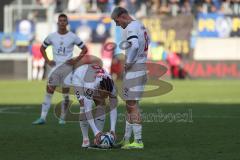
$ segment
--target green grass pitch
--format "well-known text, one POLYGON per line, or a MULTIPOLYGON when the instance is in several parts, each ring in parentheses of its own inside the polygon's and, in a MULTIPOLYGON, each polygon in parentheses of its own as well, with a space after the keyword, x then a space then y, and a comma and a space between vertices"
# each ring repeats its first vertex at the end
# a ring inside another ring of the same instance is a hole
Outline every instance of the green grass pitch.
MULTIPOLYGON (((9 81, 0 81, 0 160, 91 160, 95 159, 100 160, 182 160, 239 160, 240 154, 240 80, 194 80, 192 81, 169 81, 173 86, 173 90, 167 94, 157 97, 143 99, 141 106, 144 117, 143 130, 143 138, 145 146, 145 150, 123 150, 119 149, 105 150, 88 150, 80 148, 82 141, 79 123, 75 122, 68 123, 63 126, 58 125, 58 121, 55 117, 52 108, 49 113, 46 125, 38 126, 31 125, 32 121, 40 116, 40 105, 43 99, 45 91, 45 82, 9 81)), ((122 101, 118 108, 119 118, 117 124, 117 129, 118 141, 122 138, 125 124, 123 119, 124 111, 124 106, 122 101)), ((61 100, 61 94, 57 93, 53 99, 53 106, 61 100)), ((110 126, 108 121, 105 126, 110 126)), ((74 106, 77 107, 77 102, 74 106)))

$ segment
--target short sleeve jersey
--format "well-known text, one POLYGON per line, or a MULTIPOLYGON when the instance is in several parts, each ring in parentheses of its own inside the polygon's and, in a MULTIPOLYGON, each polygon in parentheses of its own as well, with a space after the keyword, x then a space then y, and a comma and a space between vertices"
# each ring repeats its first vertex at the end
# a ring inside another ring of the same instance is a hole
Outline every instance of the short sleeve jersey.
MULTIPOLYGON (((145 63, 147 60, 147 56, 149 41, 150 43, 148 33, 146 29, 142 23, 138 21, 134 20, 129 24, 128 25, 124 30, 125 40, 130 42, 134 39, 137 39, 138 41, 138 47, 137 54, 134 60, 135 63, 145 63)), ((126 56, 129 56, 131 54, 127 48, 126 52, 126 56)))
POLYGON ((49 45, 52 45, 53 59, 56 63, 56 64, 60 64, 63 63, 72 58, 73 54, 74 45, 76 45, 80 48, 82 49, 84 47, 84 43, 82 41, 78 36, 73 33, 69 31, 68 33, 62 35, 57 32, 55 32, 51 34, 44 40, 43 45, 46 49, 49 45))
MULTIPOLYGON (((72 83, 71 80, 71 74, 68 75, 64 81, 66 85, 72 85, 75 87, 79 87, 83 89, 84 91, 84 92, 88 91, 87 92, 91 90, 93 92, 97 91, 99 89, 100 81, 102 81, 102 79, 108 77, 111 79, 112 79, 110 74, 100 66, 95 64, 86 64, 77 68, 74 72, 72 76, 72 83)), ((112 95, 116 95, 116 89, 114 85, 113 89, 114 88, 112 92, 111 93, 112 95)), ((83 93, 85 97, 87 95, 84 93, 83 93)))

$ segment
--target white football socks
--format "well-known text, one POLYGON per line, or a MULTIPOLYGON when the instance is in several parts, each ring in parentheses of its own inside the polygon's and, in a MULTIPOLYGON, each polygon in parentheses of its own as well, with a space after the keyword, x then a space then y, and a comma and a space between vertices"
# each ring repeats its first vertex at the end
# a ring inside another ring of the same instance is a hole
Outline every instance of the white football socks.
POLYGON ((60 118, 63 120, 65 120, 66 115, 68 108, 69 102, 70 102, 69 98, 69 94, 62 94, 63 98, 63 100, 61 104, 61 113, 60 118))
MULTIPOLYGON (((81 116, 82 119, 80 119, 80 126, 82 133, 83 139, 89 139, 88 132, 89 128, 89 124, 85 116, 81 116)), ((85 113, 84 107, 80 107, 80 114, 85 113)))
POLYGON ((48 93, 46 93, 44 101, 42 105, 41 118, 45 120, 46 120, 46 117, 50 108, 51 104, 52 94, 48 93))
POLYGON ((132 133, 133 127, 132 129, 132 124, 131 124, 127 121, 126 120, 125 132, 124 136, 124 140, 130 141, 129 140, 130 138, 132 133))
POLYGON ((135 141, 139 142, 138 141, 140 140, 141 142, 142 138, 142 125, 140 124, 135 124, 137 123, 133 124, 132 125, 134 136, 135 141))

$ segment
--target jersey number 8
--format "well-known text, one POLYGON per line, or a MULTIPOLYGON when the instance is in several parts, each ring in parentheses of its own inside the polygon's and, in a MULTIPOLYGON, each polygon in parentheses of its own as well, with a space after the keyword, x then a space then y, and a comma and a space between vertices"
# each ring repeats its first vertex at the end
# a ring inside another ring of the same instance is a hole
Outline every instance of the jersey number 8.
POLYGON ((144 33, 145 44, 144 51, 148 51, 148 43, 149 39, 146 31, 144 33))

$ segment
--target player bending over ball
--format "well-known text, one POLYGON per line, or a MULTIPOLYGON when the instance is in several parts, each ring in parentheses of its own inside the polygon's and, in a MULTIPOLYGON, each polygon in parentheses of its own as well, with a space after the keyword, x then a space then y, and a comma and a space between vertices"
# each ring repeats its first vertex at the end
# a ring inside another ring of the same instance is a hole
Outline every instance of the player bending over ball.
POLYGON ((90 143, 88 133, 89 124, 95 136, 94 142, 95 146, 100 144, 100 138, 103 133, 104 123, 105 119, 105 115, 107 111, 107 108, 104 100, 109 99, 110 123, 111 127, 110 128, 110 132, 116 139, 115 130, 116 123, 117 117, 117 108, 118 102, 116 93, 116 89, 113 81, 110 75, 100 66, 96 64, 86 64, 76 68, 73 75, 69 74, 64 81, 65 84, 73 86, 75 91, 76 96, 81 106, 85 106, 80 108, 80 114, 81 112, 80 121, 80 126, 83 136, 83 140, 82 147, 89 147, 90 143), (95 114, 94 118, 92 112, 93 110, 93 106, 94 101, 96 105, 95 114), (71 75, 72 77, 72 83, 71 80, 71 75))

